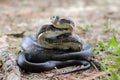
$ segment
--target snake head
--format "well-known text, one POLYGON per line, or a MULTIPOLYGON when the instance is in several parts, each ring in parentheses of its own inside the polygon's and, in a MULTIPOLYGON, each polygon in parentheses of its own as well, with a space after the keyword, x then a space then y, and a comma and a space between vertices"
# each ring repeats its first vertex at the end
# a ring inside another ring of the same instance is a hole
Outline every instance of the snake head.
POLYGON ((53 24, 57 24, 57 23, 59 20, 59 16, 52 16, 50 19, 53 24))

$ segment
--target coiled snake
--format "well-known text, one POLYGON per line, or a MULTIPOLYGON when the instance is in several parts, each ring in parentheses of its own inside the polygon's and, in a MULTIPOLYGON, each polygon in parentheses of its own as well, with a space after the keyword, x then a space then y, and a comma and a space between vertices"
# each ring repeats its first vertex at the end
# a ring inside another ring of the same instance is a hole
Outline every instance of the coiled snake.
POLYGON ((64 18, 62 19, 57 16, 53 16, 51 19, 52 24, 44 25, 42 25, 39 29, 35 36, 34 34, 26 36, 23 40, 21 44, 22 48, 25 51, 21 52, 18 56, 18 60, 17 61, 20 68, 26 70, 24 71, 33 72, 38 72, 50 70, 56 68, 54 67, 60 68, 67 67, 65 66, 80 65, 84 65, 84 67, 77 69, 62 73, 60 74, 64 74, 79 71, 89 69, 91 65, 89 61, 89 57, 90 59, 93 55, 92 54, 92 48, 91 46, 87 44, 83 44, 81 41, 79 36, 75 34, 72 33, 74 26, 75 26, 73 21, 69 19, 64 18))

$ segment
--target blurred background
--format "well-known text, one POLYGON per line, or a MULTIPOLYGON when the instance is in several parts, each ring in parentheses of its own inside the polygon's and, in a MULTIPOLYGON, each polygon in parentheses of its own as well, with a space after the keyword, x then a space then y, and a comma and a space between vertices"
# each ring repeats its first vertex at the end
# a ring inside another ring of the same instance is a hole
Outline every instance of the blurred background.
POLYGON ((74 32, 80 35, 82 40, 85 42, 89 43, 93 46, 95 46, 96 42, 101 41, 105 41, 106 43, 111 36, 115 36, 116 37, 118 42, 120 42, 120 0, 0 0, 0 45, 1 43, 0 48, 7 47, 8 47, 15 52, 19 51, 20 49, 20 43, 23 37, 24 36, 33 33, 35 33, 38 28, 39 27, 44 24, 49 24, 50 22, 50 17, 56 15, 61 17, 64 18, 64 17, 72 19, 75 22, 76 26, 74 32))
POLYGON ((50 23, 49 18, 54 15, 57 15, 64 18, 65 17, 73 19, 76 25, 76 27, 80 29, 80 32, 77 28, 76 31, 74 32, 76 32, 82 36, 85 41, 89 36, 89 40, 91 41, 95 41, 101 39, 106 39, 110 36, 114 35, 120 38, 120 36, 117 36, 117 34, 112 34, 115 32, 120 30, 119 25, 120 27, 120 1, 118 0, 101 0, 103 1, 97 0, 0 0, 0 35, 9 34, 15 34, 20 33, 25 31, 25 35, 26 34, 29 32, 35 32, 37 28, 41 25, 50 23))

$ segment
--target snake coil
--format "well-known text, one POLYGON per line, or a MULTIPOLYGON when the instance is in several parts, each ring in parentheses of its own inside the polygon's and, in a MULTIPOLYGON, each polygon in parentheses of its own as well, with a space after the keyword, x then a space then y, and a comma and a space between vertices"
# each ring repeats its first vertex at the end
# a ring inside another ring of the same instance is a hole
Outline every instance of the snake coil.
POLYGON ((44 25, 40 27, 36 35, 35 34, 29 35, 25 37, 24 38, 21 44, 21 46, 24 51, 19 54, 18 57, 18 61, 17 59, 18 64, 20 67, 22 69, 29 72, 36 72, 47 71, 55 68, 55 67, 59 68, 68 67, 66 66, 80 65, 84 65, 84 67, 82 68, 77 69, 66 72, 61 73, 61 74, 65 74, 78 71, 89 69, 91 65, 88 59, 92 57, 92 51, 93 51, 91 46, 87 44, 83 44, 81 41, 79 36, 75 34, 72 33, 74 26, 75 26, 73 21, 65 18, 61 19, 57 16, 53 16, 51 19, 52 24, 44 25))

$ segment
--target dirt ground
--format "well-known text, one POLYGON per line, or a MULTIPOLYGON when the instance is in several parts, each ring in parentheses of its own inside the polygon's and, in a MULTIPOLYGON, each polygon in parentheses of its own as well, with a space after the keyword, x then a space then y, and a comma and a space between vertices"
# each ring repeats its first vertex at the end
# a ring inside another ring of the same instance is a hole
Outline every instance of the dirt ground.
MULTIPOLYGON (((1 43, 0 48, 9 47, 9 49, 13 51, 17 56, 18 51, 21 50, 20 45, 20 43, 23 37, 20 36, 20 37, 11 36, 11 34, 20 34, 24 33, 23 36, 30 34, 37 32, 36 31, 41 25, 50 23, 49 18, 54 15, 57 15, 61 17, 66 17, 71 19, 75 22, 76 26, 75 30, 74 32, 80 35, 81 39, 85 42, 89 43, 90 44, 94 47, 97 41, 103 41, 107 42, 110 37, 115 36, 117 39, 119 43, 120 41, 120 1, 118 0, 0 0, 0 45, 1 43)), ((66 75, 62 75, 55 78, 55 80, 80 80, 82 77, 82 80, 87 80, 87 78, 99 73, 93 69, 91 69, 86 71, 74 73, 66 75)), ((66 69, 64 69, 66 68, 58 70, 58 69, 37 74, 38 73, 33 73, 25 74, 27 73, 22 73, 22 80, 48 80, 49 77, 54 74, 65 70, 67 70, 70 68, 66 69)), ((95 79, 98 80, 100 79, 95 79)))

